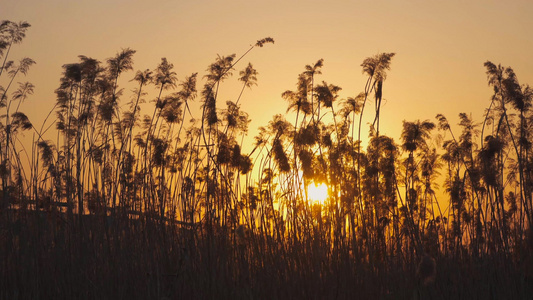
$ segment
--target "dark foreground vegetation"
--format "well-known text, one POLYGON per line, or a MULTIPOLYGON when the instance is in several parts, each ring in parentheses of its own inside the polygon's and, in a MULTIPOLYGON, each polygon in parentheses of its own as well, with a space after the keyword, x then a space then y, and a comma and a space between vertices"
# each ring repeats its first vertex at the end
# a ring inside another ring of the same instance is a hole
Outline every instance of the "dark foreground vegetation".
POLYGON ((488 82, 494 93, 487 106, 485 119, 478 123, 465 114, 460 114, 459 132, 452 129, 445 116, 438 115, 435 121, 405 121, 399 141, 380 134, 380 111, 385 79, 395 53, 381 53, 365 59, 361 65, 367 79, 362 92, 354 98, 340 99, 340 87, 318 80, 323 60, 307 66, 297 78, 296 89, 284 92, 293 121, 278 114, 260 130, 248 155, 240 149, 250 121, 239 105, 247 89, 256 84, 258 72, 248 63, 237 75, 242 87, 236 100, 219 103, 219 90, 249 52, 275 42, 270 37, 258 41, 241 56, 218 56, 202 79, 195 73, 179 81, 171 63, 164 58, 154 70, 132 72, 135 50, 125 49, 103 62, 81 55, 78 62, 64 65, 54 108, 42 125, 34 125, 18 107, 33 93, 33 84, 20 82, 35 62, 29 58, 11 62, 12 51, 23 39, 30 24, 4 21, 0 24, 0 93, 1 97, 0 164, 1 195, 0 210, 0 299, 448 299, 533 299, 533 218, 532 89, 520 84, 512 69, 486 62, 488 82), (323 205, 309 200, 308 185, 324 183, 330 195, 323 205), (202 105, 197 117, 188 107, 197 98, 197 80, 204 80, 198 96, 202 105), (363 130, 362 120, 372 102, 372 125, 363 130), (118 85, 125 77, 136 85, 131 95, 118 85), (440 177, 444 183, 442 196, 435 191, 440 177), (361 134, 370 131, 364 150, 361 134))

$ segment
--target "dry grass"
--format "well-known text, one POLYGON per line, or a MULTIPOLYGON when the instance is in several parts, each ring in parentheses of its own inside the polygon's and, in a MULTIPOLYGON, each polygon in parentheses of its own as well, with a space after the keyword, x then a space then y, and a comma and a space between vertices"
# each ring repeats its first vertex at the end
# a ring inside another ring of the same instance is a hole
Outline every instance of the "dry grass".
POLYGON ((424 256, 416 269, 416 262, 393 259, 373 264, 358 261, 343 248, 336 253, 307 245, 296 245, 283 252, 273 243, 261 236, 252 236, 245 245, 233 244, 227 230, 220 228, 209 241, 201 232, 193 232, 169 225, 164 230, 154 221, 87 218, 83 220, 83 233, 65 223, 63 214, 52 218, 44 213, 27 212, 13 216, 11 223, 3 222, 1 228, 0 256, 3 260, 0 275, 1 299, 161 299, 306 299, 410 299, 414 295, 420 295, 424 299, 531 299, 533 291, 529 281, 531 274, 531 259, 518 261, 499 256, 474 260, 424 256), (416 284, 419 279, 425 284, 416 284))

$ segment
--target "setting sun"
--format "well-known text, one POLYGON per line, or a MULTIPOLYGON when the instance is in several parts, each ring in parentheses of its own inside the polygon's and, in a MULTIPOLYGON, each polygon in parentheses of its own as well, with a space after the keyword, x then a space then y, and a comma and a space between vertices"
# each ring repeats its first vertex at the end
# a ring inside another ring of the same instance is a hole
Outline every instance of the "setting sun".
POLYGON ((328 190, 327 186, 323 183, 317 185, 313 183, 312 183, 308 185, 308 196, 309 200, 323 204, 326 200, 328 197, 328 190))

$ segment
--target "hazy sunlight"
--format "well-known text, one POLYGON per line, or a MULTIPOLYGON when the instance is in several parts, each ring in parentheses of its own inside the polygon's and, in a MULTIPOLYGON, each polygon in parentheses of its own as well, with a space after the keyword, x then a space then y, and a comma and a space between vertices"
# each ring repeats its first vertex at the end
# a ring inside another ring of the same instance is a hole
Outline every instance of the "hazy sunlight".
POLYGON ((312 183, 308 185, 308 194, 309 200, 323 204, 326 200, 328 197, 328 190, 327 186, 323 183, 317 185, 313 183, 312 183))

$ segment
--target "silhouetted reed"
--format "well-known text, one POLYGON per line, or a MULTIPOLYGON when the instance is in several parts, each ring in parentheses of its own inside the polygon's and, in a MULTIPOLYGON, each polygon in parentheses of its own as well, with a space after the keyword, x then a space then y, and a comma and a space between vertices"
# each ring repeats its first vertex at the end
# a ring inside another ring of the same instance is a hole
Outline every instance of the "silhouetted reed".
POLYGON ((126 47, 104 62, 80 55, 77 62, 64 64, 53 110, 38 130, 18 108, 34 92, 31 82, 12 86, 35 62, 27 57, 14 64, 10 59, 12 46, 21 42, 30 24, 4 21, 0 24, 0 58, 4 58, 0 71, 1 117, 0 147, 2 198, 0 209, 0 299, 66 298, 183 299, 225 298, 301 299, 409 299, 413 297, 437 299, 507 298, 531 299, 533 291, 528 281, 533 275, 532 192, 531 117, 532 88, 520 85, 512 69, 486 63, 489 84, 495 92, 481 127, 466 114, 461 114, 458 135, 443 115, 438 115, 436 124, 429 120, 404 121, 400 142, 379 132, 385 80, 395 53, 381 53, 363 60, 361 67, 367 79, 362 92, 355 98, 340 99, 341 87, 319 80, 325 63, 321 58, 297 76, 296 89, 282 93, 291 114, 274 116, 258 133, 249 153, 245 153, 244 137, 248 132, 249 116, 239 105, 247 99, 243 91, 256 85, 259 73, 250 62, 238 74, 239 90, 238 97, 220 104, 220 87, 232 78, 242 59, 253 50, 275 42, 270 38, 259 40, 241 55, 217 56, 202 78, 196 72, 179 80, 173 64, 165 58, 153 69, 133 72, 135 51, 126 47), (361 139, 363 113, 368 99, 374 99, 375 113, 367 141, 361 139), (328 200, 319 204, 310 201, 307 186, 321 183, 328 187, 328 200), (133 89, 130 96, 121 85, 131 77, 133 89), (438 194, 438 178, 444 178, 445 195, 438 194), (198 96, 201 107, 199 113, 189 106, 198 96), (31 132, 32 141, 23 142, 22 131, 31 132), (435 140, 436 130, 443 138, 435 140))

